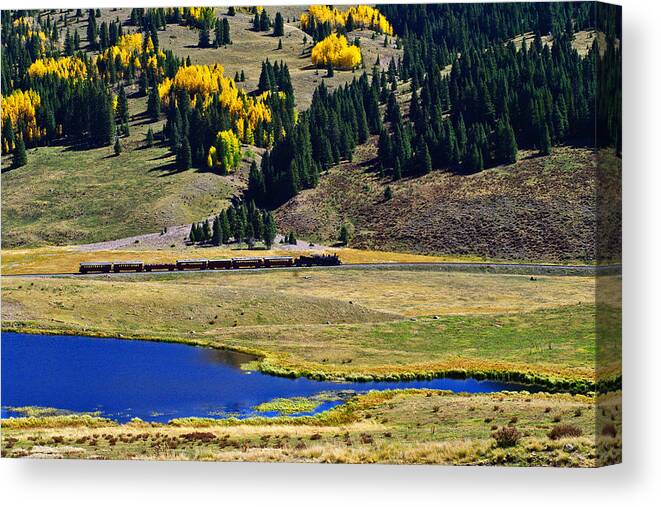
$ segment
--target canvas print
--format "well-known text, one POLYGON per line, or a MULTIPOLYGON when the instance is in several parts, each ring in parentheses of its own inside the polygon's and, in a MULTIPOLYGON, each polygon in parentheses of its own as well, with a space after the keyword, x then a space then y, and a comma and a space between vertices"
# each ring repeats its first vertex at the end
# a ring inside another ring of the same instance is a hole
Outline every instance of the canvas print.
POLYGON ((597 2, 522 2, 518 3, 147 7, 1 11, 2 283, 1 457, 6 458, 245 461, 578 467, 619 464, 622 454, 621 290, 621 8, 597 2))

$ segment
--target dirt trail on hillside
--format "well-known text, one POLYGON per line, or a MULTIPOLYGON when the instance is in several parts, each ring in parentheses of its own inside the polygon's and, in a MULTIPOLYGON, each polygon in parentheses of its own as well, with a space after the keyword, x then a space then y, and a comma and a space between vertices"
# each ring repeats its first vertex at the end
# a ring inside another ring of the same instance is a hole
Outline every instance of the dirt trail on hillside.
MULTIPOLYGON (((191 245, 188 240, 191 225, 187 224, 168 227, 163 233, 152 233, 101 242, 79 245, 75 248, 79 252, 92 252, 104 250, 145 250, 186 249, 203 251, 206 246, 191 245)), ((279 234, 275 238, 274 247, 280 250, 300 251, 305 250, 324 250, 327 246, 314 244, 298 239, 296 245, 290 245, 279 242, 285 239, 283 235, 279 234)), ((229 244, 228 249, 232 249, 237 245, 229 244)))

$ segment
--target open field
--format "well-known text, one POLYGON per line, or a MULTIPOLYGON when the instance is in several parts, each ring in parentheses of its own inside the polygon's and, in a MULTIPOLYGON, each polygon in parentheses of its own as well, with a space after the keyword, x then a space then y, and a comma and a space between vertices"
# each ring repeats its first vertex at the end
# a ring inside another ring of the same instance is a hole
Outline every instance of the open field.
MULTIPOLYGON (((179 275, 35 279, 17 277, 3 280, 3 329, 69 334, 167 340, 252 351, 264 357, 259 367, 262 371, 283 375, 303 375, 319 378, 357 378, 439 374, 451 371, 485 372, 494 377, 506 371, 532 375, 537 382, 595 381, 595 332, 594 279, 587 277, 538 276, 535 281, 524 275, 496 275, 391 269, 375 271, 364 269, 334 271, 308 270, 202 273, 179 275)), ((599 366, 600 377, 618 377, 618 337, 606 330, 601 337, 605 348, 599 366)))
POLYGON ((359 463, 496 464, 514 466, 592 466, 618 461, 621 452, 620 393, 611 395, 596 408, 595 399, 583 396, 513 393, 466 396, 434 391, 380 391, 356 397, 340 407, 313 417, 216 421, 188 419, 173 421, 167 425, 136 422, 121 425, 87 416, 62 416, 4 420, 2 430, 2 457, 128 459, 166 460, 171 459, 232 461, 236 460, 359 463), (521 439, 512 447, 499 447, 493 435, 502 427, 516 427, 521 439), (553 427, 567 429, 574 435, 551 439, 553 427))

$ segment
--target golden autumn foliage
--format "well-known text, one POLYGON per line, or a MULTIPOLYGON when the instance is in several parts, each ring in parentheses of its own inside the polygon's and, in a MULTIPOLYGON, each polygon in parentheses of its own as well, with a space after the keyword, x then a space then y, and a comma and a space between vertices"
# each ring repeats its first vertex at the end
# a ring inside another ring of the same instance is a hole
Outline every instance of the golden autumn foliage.
POLYGON ((39 51, 43 53, 45 51, 48 40, 47 34, 43 31, 39 29, 32 17, 21 17, 16 19, 12 22, 12 26, 18 29, 20 36, 20 42, 24 44, 29 40, 36 36, 39 41, 39 51))
POLYGON ((38 128, 36 120, 36 112, 41 103, 41 99, 38 93, 32 89, 25 91, 19 89, 14 91, 11 95, 2 98, 1 104, 2 108, 1 118, 3 124, 8 117, 15 132, 24 129, 26 140, 28 143, 43 136, 44 132, 38 128))
POLYGON ((208 26, 212 26, 216 19, 215 8, 213 7, 172 7, 168 8, 165 8, 165 12, 166 16, 171 17, 176 12, 182 20, 183 19, 188 25, 199 26, 205 24, 208 26))
POLYGON ((330 64, 339 69, 352 69, 360 65, 362 58, 360 48, 354 46, 350 46, 345 36, 335 34, 331 34, 323 40, 316 44, 312 50, 311 56, 313 64, 319 66, 326 66, 330 64))
POLYGON ((26 27, 30 27, 33 25, 34 21, 32 17, 25 17, 21 16, 13 21, 12 24, 15 27, 19 27, 23 26, 26 27))
POLYGON ((173 79, 165 78, 158 86, 158 91, 163 105, 168 108, 176 98, 177 92, 187 91, 194 107, 199 96, 203 99, 205 109, 209 106, 214 96, 217 96, 220 104, 228 109, 239 138, 245 142, 253 140, 253 132, 259 122, 269 123, 272 117, 271 112, 266 102, 266 95, 252 97, 237 87, 233 79, 224 76, 224 68, 218 64, 212 65, 195 65, 180 67, 173 79))
POLYGON ((69 79, 76 80, 83 79, 87 76, 88 70, 84 61, 77 57, 67 57, 39 59, 32 63, 28 69, 28 76, 40 78, 47 74, 53 74, 62 79, 69 79))
POLYGON ((205 24, 211 27, 216 18, 214 7, 188 7, 183 9, 182 17, 193 25, 205 24))
POLYGON ((142 33, 138 32, 136 33, 124 35, 120 37, 117 44, 108 48, 96 58, 95 63, 103 63, 106 69, 110 62, 115 63, 119 57, 121 64, 121 68, 120 72, 125 71, 132 65, 137 69, 142 69, 141 57, 143 57, 146 63, 146 67, 150 69, 156 75, 159 68, 159 60, 161 61, 165 58, 165 54, 160 50, 156 54, 153 42, 150 36, 145 43, 142 33))
POLYGON ((226 174, 231 172, 238 167, 241 160, 241 147, 239 139, 235 133, 231 130, 225 130, 217 133, 215 144, 210 147, 207 159, 207 164, 209 168, 215 169, 219 169, 226 174))
POLYGON ((333 28, 345 26, 350 14, 353 20, 354 26, 364 28, 368 28, 384 34, 393 35, 393 28, 384 15, 381 14, 378 9, 368 6, 362 5, 350 7, 343 11, 336 8, 325 5, 313 5, 308 8, 308 11, 302 14, 300 19, 302 29, 305 30, 309 27, 313 19, 319 23, 329 22, 333 28))

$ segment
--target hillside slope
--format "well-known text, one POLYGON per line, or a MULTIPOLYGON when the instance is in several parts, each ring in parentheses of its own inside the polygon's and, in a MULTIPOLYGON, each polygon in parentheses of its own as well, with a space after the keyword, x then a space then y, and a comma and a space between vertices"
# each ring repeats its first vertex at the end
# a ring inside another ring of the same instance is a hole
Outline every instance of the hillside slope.
POLYGON ((295 230, 299 236, 318 241, 335 242, 342 223, 351 222, 355 228, 355 235, 351 243, 353 247, 441 254, 471 254, 491 258, 541 260, 594 260, 596 224, 595 210, 597 165, 592 150, 576 148, 557 148, 549 157, 537 157, 534 153, 520 152, 520 159, 516 164, 490 169, 474 175, 460 176, 438 171, 422 177, 389 182, 370 170, 376 138, 366 145, 358 148, 354 163, 343 163, 330 169, 322 178, 317 188, 304 191, 277 210, 277 220, 283 230, 295 230), (389 183, 393 194, 390 200, 384 199, 384 190, 389 183))
MULTIPOLYGON (((248 169, 252 160, 259 162, 262 149, 244 145, 242 168, 236 175, 222 176, 198 167, 183 171, 177 171, 174 154, 165 143, 159 142, 148 148, 144 145, 148 128, 157 134, 163 130, 165 115, 155 122, 146 115, 147 98, 138 96, 138 85, 134 83, 125 87, 130 113, 130 136, 120 138, 123 150, 120 156, 114 156, 112 146, 98 148, 72 145, 68 139, 62 139, 51 145, 27 149, 27 165, 11 170, 12 156, 2 156, 2 243, 5 248, 50 245, 66 245, 113 240, 148 233, 157 233, 165 227, 186 224, 206 218, 224 208, 231 196, 239 195, 246 186, 248 169)), ((331 79, 312 66, 310 59, 311 39, 297 27, 302 7, 285 7, 282 12, 292 23, 286 23, 281 49, 277 49, 278 39, 269 32, 253 32, 251 16, 242 12, 227 18, 231 28, 232 44, 219 48, 198 48, 198 30, 171 23, 159 32, 160 47, 196 64, 221 64, 229 78, 244 70, 247 80, 237 85, 250 92, 256 90, 263 60, 282 61, 288 65, 295 93, 297 108, 301 111, 309 107, 314 90, 322 81, 331 91, 359 76, 358 72, 337 70, 331 79)), ((384 48, 384 37, 380 35, 372 39, 372 30, 362 29, 351 32, 351 38, 360 37, 366 67, 371 68, 378 58, 383 66, 402 53, 392 41, 384 48)), ((126 34, 138 29, 128 24, 131 8, 101 9, 97 23, 122 20, 126 34)), ((69 30, 79 32, 82 50, 91 58, 96 54, 88 49, 86 33, 87 17, 74 18, 75 10, 69 10, 69 30)), ((225 18, 227 7, 219 7, 216 14, 225 18)), ((44 15, 62 15, 59 11, 45 11, 44 15)), ((60 50, 65 42, 61 36, 60 50)))

